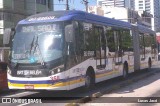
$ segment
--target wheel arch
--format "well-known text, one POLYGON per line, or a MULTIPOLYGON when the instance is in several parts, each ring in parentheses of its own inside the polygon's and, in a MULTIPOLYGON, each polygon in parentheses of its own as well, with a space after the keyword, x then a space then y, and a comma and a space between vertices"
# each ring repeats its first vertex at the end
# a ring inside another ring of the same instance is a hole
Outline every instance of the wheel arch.
POLYGON ((92 77, 94 78, 94 83, 95 81, 95 71, 93 67, 91 66, 90 65, 87 69, 86 74, 90 74, 89 73, 93 75, 92 77))
POLYGON ((124 67, 126 66, 127 70, 127 74, 129 70, 128 63, 126 60, 123 64, 123 68, 124 67))
POLYGON ((148 67, 151 68, 152 66, 152 60, 150 56, 148 59, 148 67))

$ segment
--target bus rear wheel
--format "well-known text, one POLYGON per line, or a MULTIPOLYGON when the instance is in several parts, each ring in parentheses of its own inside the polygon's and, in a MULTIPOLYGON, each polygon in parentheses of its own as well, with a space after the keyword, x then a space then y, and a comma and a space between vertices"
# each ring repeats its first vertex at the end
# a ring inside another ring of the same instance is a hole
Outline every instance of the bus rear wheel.
POLYGON ((148 68, 149 70, 152 66, 152 62, 150 58, 149 57, 148 64, 148 68))
POLYGON ((87 72, 85 78, 85 90, 89 90, 94 86, 95 82, 94 78, 94 74, 90 72, 87 72))
POLYGON ((123 79, 126 79, 128 76, 128 66, 125 64, 124 63, 123 70, 123 79))

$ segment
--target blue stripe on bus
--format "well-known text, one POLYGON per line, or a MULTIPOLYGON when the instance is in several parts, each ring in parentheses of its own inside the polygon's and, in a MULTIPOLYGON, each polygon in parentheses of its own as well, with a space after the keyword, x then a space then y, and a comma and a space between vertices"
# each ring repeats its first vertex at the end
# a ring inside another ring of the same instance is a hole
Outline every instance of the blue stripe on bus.
MULTIPOLYGON (((85 78, 85 75, 77 76, 76 77, 68 78, 68 79, 59 79, 60 80, 18 81, 18 80, 10 80, 9 78, 8 80, 10 83, 17 83, 17 84, 54 84, 58 82, 68 82, 73 80, 76 80, 81 78, 85 78)), ((98 72, 98 73, 96 73, 96 75, 104 74, 112 71, 102 71, 102 72, 98 72)), ((112 70, 113 71, 113 70, 112 70)))
POLYGON ((79 79, 79 78, 83 78, 85 76, 76 76, 78 77, 74 77, 66 79, 52 80, 47 80, 33 81, 24 81, 12 80, 8 79, 9 82, 11 83, 24 84, 53 84, 59 82, 66 82, 79 79))

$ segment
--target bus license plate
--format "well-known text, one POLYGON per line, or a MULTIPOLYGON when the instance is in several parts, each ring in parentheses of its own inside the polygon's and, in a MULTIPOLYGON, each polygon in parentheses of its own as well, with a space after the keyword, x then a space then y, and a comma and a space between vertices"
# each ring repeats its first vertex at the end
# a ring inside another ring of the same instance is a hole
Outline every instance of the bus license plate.
POLYGON ((25 85, 25 89, 34 89, 34 85, 25 85))

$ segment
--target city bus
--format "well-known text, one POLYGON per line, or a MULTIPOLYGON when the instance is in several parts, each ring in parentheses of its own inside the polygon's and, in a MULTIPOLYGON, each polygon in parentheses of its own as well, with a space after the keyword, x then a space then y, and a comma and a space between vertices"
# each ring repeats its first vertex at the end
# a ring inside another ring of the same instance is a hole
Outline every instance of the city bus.
POLYGON ((68 11, 61 11, 47 12, 34 15, 30 16, 25 19, 20 21, 17 25, 15 29, 5 31, 6 36, 10 36, 10 43, 11 47, 9 57, 7 76, 8 80, 8 85, 9 89, 50 90, 70 90, 75 88, 84 87, 88 89, 92 88, 95 84, 102 81, 120 76, 126 78, 128 74, 145 68, 150 68, 156 63, 157 59, 157 53, 155 36, 155 32, 147 28, 140 25, 133 25, 129 23, 93 14, 88 13, 81 11, 72 10, 68 11))

